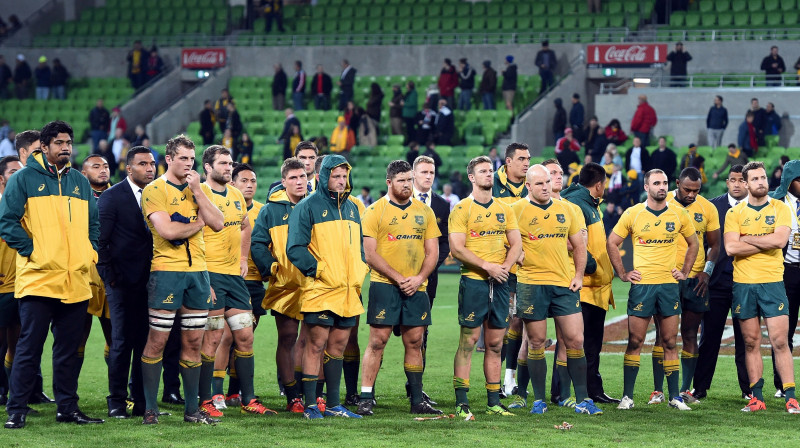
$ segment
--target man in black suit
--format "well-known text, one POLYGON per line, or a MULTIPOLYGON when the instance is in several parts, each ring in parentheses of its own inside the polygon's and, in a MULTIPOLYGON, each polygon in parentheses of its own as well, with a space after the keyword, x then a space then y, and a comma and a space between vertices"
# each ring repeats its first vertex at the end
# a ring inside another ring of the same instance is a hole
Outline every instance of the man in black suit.
POLYGON ((333 85, 331 77, 323 71, 323 65, 316 65, 316 73, 313 77, 310 84, 316 111, 317 110, 330 110, 331 101, 331 94, 333 85))
POLYGON ((352 101, 354 94, 354 84, 357 70, 349 64, 349 60, 345 59, 342 62, 342 66, 343 70, 340 77, 339 84, 341 90, 341 94, 338 106, 338 109, 342 111, 345 110, 348 101, 352 101))
MULTIPOLYGON (((701 335, 699 345, 699 354, 694 379, 694 387, 693 396, 699 399, 705 397, 711 385, 719 353, 723 333, 732 303, 733 271, 732 259, 727 253, 724 246, 724 240, 720 240, 721 247, 718 258, 709 281, 709 311, 705 311, 701 326, 701 335)), ((729 209, 747 198, 748 193, 742 173, 743 165, 736 165, 731 168, 726 184, 729 192, 710 200, 717 209, 720 221, 720 233, 724 234, 725 217, 729 209)), ((733 325, 735 341, 735 360, 739 385, 743 396, 750 395, 749 377, 746 370, 744 345, 738 320, 733 318, 733 325)))
POLYGON ((109 377, 108 416, 118 418, 129 418, 126 408, 127 387, 130 370, 131 396, 134 402, 133 415, 144 415, 144 400, 141 371, 141 358, 148 333, 147 285, 153 248, 152 237, 141 213, 141 192, 154 178, 156 170, 155 160, 149 149, 138 145, 127 152, 127 178, 106 191, 98 200, 101 229, 99 244, 99 255, 98 270, 105 284, 112 325, 112 342, 109 354, 109 377))

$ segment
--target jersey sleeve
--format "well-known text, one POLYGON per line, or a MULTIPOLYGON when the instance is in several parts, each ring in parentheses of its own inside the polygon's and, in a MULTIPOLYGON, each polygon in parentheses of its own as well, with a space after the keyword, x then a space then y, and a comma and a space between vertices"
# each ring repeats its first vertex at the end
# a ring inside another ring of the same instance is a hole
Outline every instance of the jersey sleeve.
POLYGON ((792 224, 792 217, 791 210, 788 205, 781 201, 776 201, 776 217, 775 228, 783 226, 789 227, 791 230, 792 224))
POLYGON ((379 214, 377 211, 377 202, 366 209, 362 217, 362 231, 364 236, 373 238, 378 239, 379 214))
POLYGON ((450 214, 448 222, 449 233, 460 233, 467 234, 468 214, 468 210, 464 203, 458 203, 450 214))
POLYGON ((679 211, 679 216, 681 228, 680 232, 685 238, 689 238, 690 236, 695 234, 696 231, 694 226, 690 219, 687 211, 684 209, 679 211))
POLYGON ((724 229, 725 227, 725 233, 734 233, 741 234, 737 215, 735 211, 737 209, 733 208, 731 210, 730 208, 726 214, 724 229))
POLYGON ((154 185, 149 185, 142 191, 142 209, 145 217, 150 216, 152 213, 160 211, 167 212, 166 203, 166 192, 164 189, 154 185))
POLYGON ((617 223, 614 227, 613 230, 614 233, 624 239, 631 233, 632 217, 631 208, 628 208, 622 215, 617 223))
POLYGON ((441 233, 439 229, 436 221, 436 217, 433 211, 430 207, 426 207, 425 211, 426 215, 426 221, 428 224, 425 232, 424 239, 425 240, 437 238, 441 236, 441 233))
POLYGON ((717 209, 712 203, 707 205, 708 210, 706 214, 708 221, 706 229, 707 232, 715 231, 720 229, 720 225, 719 214, 717 209))
POLYGON ((585 223, 583 219, 582 213, 580 217, 576 215, 576 211, 573 207, 567 206, 566 207, 570 217, 570 225, 568 231, 568 235, 570 236, 574 235, 582 230, 586 229, 585 223))
POLYGON ((517 216, 512 207, 508 206, 503 206, 506 211, 507 220, 506 231, 513 230, 519 230, 519 228, 517 216))

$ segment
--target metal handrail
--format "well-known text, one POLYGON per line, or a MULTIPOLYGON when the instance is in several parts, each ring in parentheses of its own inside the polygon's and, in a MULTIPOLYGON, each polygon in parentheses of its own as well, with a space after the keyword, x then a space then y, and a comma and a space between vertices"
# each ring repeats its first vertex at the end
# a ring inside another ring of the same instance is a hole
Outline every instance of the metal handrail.
POLYGON ((539 95, 538 95, 536 99, 521 110, 514 117, 511 124, 516 124, 522 116, 532 109, 545 97, 565 79, 572 74, 575 67, 581 64, 585 64, 585 53, 582 49, 579 54, 569 62, 569 67, 565 73, 557 78, 554 82, 546 91, 539 95))
POLYGON ((768 80, 765 74, 693 74, 685 76, 672 76, 657 72, 648 73, 634 73, 631 78, 627 78, 610 83, 602 83, 600 87, 600 94, 616 93, 633 83, 635 79, 650 80, 646 83, 650 88, 673 87, 702 88, 742 88, 767 87, 767 83, 773 81, 778 83, 769 87, 798 87, 798 74, 784 74, 768 80))

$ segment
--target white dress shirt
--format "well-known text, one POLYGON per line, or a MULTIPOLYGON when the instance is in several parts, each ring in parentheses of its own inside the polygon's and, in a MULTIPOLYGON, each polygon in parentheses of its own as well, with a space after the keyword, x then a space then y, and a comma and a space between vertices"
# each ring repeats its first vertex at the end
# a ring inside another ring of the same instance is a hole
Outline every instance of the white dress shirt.
POLYGON ((141 210, 142 204, 141 206, 142 189, 131 180, 131 176, 126 176, 126 179, 130 186, 133 192, 136 199, 136 201, 140 208, 141 210))
POLYGON ((792 214, 790 234, 788 240, 787 249, 783 259, 787 263, 795 263, 800 262, 800 251, 793 249, 792 244, 795 234, 798 233, 798 222, 797 218, 798 198, 788 192, 784 200, 791 210, 792 214))
POLYGON ((430 190, 426 193, 427 195, 426 199, 423 201, 420 197, 421 192, 419 191, 415 188, 413 188, 413 198, 420 201, 424 202, 427 206, 431 207, 432 195, 433 194, 432 190, 430 190))

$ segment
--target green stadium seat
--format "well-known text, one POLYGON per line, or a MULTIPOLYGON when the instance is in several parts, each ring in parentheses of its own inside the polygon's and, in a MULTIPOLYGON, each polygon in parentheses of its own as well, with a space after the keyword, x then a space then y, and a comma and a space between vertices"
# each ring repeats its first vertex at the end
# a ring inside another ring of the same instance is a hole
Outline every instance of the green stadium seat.
POLYGON ((562 13, 565 14, 576 14, 577 12, 577 8, 576 3, 566 2, 562 4, 562 13))
POLYGON ((685 22, 685 26, 688 28, 696 28, 700 25, 701 15, 698 13, 692 12, 686 13, 685 22))
POLYGON ((748 9, 751 13, 763 11, 764 9, 764 5, 762 1, 763 0, 747 0, 747 7, 748 9))
POLYGON ((557 2, 548 2, 547 7, 547 15, 552 17, 561 14, 561 3, 557 2))
POLYGON ((766 14, 762 12, 751 12, 750 17, 750 25, 755 27, 764 26, 766 22, 766 14))
POLYGON ((593 18, 594 17, 590 16, 581 15, 579 18, 578 23, 578 28, 583 30, 592 29, 593 25, 593 18))
POLYGON ((716 0, 714 3, 714 7, 716 12, 720 13, 721 12, 725 12, 730 11, 731 6, 729 0, 716 0))
POLYGON ((571 30, 577 28, 578 26, 578 21, 577 16, 564 16, 562 19, 562 24, 563 28, 567 30, 571 30))
POLYGON ((712 14, 705 14, 701 16, 701 26, 705 28, 713 28, 716 24, 717 18, 718 17, 712 14))
POLYGON ((717 15, 717 21, 719 26, 722 27, 729 27, 733 25, 733 14, 729 12, 722 12, 717 15))
POLYGON ((714 6, 715 2, 712 0, 701 0, 698 5, 698 8, 701 13, 709 13, 714 10, 714 6))
POLYGON ((544 15, 546 10, 546 6, 544 2, 537 2, 531 5, 531 14, 534 16, 539 16, 544 15))
POLYGON ((606 15, 595 15, 594 20, 594 24, 595 28, 605 28, 609 26, 609 17, 606 15))
POLYGON ((52 25, 51 24, 50 33, 52 35, 60 35, 64 33, 64 23, 62 22, 57 22, 52 25))
POLYGON ((625 17, 623 16, 612 15, 609 19, 609 26, 615 28, 621 28, 625 26, 625 17))
POLYGON ((606 12, 609 14, 615 15, 622 14, 623 10, 623 6, 622 2, 616 1, 612 1, 607 4, 606 12))
POLYGON ((739 27, 746 27, 749 23, 749 17, 747 14, 743 13, 739 13, 734 15, 733 22, 734 20, 734 26, 739 27))

